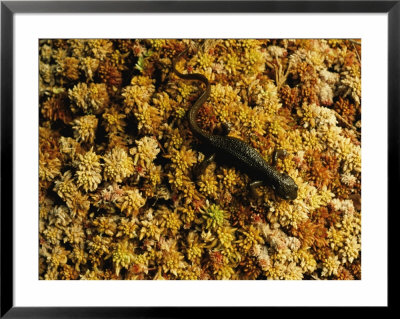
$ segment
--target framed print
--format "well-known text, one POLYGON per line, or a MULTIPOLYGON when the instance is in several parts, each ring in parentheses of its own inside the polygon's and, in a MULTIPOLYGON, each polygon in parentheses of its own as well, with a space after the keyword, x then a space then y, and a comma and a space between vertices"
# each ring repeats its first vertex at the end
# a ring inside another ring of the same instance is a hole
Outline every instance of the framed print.
POLYGON ((1 12, 1 317, 97 317, 190 316, 194 309, 222 314, 228 306, 245 313, 256 307, 365 306, 388 307, 388 238, 389 212, 396 210, 393 185, 398 181, 399 1, 147 1, 2 1, 1 12))

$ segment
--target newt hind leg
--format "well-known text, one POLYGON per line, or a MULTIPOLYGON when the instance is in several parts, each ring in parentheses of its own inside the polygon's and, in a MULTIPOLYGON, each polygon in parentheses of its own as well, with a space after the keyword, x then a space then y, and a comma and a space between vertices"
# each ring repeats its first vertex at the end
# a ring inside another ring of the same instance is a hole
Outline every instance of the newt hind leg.
POLYGON ((216 154, 214 153, 209 156, 205 158, 202 162, 195 166, 193 170, 193 173, 196 178, 204 173, 204 172, 211 163, 215 160, 216 156, 216 154))
MULTIPOLYGON (((287 156, 287 151, 283 149, 275 149, 272 156, 272 166, 275 166, 277 162, 278 158, 283 158, 287 156)), ((265 184, 261 181, 256 180, 249 184, 252 196, 256 198, 259 198, 260 196, 259 192, 257 190, 258 187, 265 184)), ((272 184, 271 186, 273 190, 274 189, 275 191, 275 188, 272 184)))
POLYGON ((258 187, 264 184, 263 183, 262 181, 254 181, 249 184, 252 196, 255 198, 259 198, 260 196, 259 192, 257 190, 258 187))
POLYGON ((276 165, 278 158, 283 158, 287 156, 287 151, 283 149, 277 149, 275 150, 274 150, 272 158, 272 166, 276 166, 276 165))
MULTIPOLYGON (((204 172, 207 168, 216 158, 216 154, 214 153, 205 158, 202 162, 195 166, 193 170, 193 174, 197 177, 203 174, 204 172)), ((215 129, 213 133, 214 134, 225 136, 228 135, 231 129, 231 125, 228 123, 223 123, 219 124, 221 125, 215 129)))
POLYGON ((228 135, 231 130, 231 124, 230 124, 226 122, 222 122, 218 127, 214 129, 213 133, 217 135, 225 136, 228 135))

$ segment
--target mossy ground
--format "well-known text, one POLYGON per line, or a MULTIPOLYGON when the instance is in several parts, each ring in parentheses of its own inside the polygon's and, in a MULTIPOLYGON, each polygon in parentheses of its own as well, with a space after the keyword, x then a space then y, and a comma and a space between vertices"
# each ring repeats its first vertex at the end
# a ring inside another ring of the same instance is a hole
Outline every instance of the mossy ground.
POLYGON ((361 58, 361 44, 359 40, 312 39, 292 40, 221 39, 195 40, 154 39, 145 40, 40 40, 39 167, 39 239, 40 245, 39 276, 43 279, 361 279, 361 58), (250 178, 237 169, 220 163, 212 163, 198 178, 192 172, 207 154, 207 148, 194 138, 189 128, 185 114, 202 91, 202 83, 185 81, 175 76, 171 69, 172 59, 188 46, 189 54, 176 65, 181 72, 203 73, 211 82, 211 96, 199 112, 199 126, 216 133, 221 131, 223 122, 230 125, 230 135, 242 139, 257 149, 269 163, 275 149, 286 149, 287 157, 277 159, 276 168, 292 177, 300 188, 295 201, 282 200, 267 186, 260 187, 254 197, 249 188, 250 178))

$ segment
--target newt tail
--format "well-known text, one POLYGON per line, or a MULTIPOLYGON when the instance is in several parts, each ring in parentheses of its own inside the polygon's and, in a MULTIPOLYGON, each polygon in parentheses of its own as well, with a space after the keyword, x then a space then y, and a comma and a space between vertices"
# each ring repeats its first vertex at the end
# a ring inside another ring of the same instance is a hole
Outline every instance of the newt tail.
POLYGON ((279 197, 292 200, 297 198, 298 187, 292 178, 286 174, 280 173, 273 167, 267 163, 258 151, 240 139, 229 136, 221 135, 216 135, 206 131, 199 127, 196 120, 200 108, 210 96, 211 89, 209 81, 204 75, 195 73, 189 74, 180 73, 176 68, 176 64, 179 60, 187 51, 187 49, 175 58, 172 65, 173 72, 179 77, 186 80, 195 80, 203 82, 206 87, 204 91, 188 111, 188 118, 189 126, 194 135, 211 148, 219 159, 236 167, 256 181, 251 184, 257 185, 262 184, 271 186, 279 197))
POLYGON ((179 72, 176 68, 176 64, 179 60, 188 50, 188 48, 182 52, 174 59, 172 67, 175 74, 179 77, 186 80, 195 80, 200 81, 204 83, 206 87, 204 91, 188 111, 187 115, 190 129, 195 136, 204 142, 208 142, 212 135, 212 134, 204 130, 199 127, 196 120, 199 110, 209 97, 210 96, 211 88, 210 84, 208 80, 204 75, 200 74, 183 74, 179 72))

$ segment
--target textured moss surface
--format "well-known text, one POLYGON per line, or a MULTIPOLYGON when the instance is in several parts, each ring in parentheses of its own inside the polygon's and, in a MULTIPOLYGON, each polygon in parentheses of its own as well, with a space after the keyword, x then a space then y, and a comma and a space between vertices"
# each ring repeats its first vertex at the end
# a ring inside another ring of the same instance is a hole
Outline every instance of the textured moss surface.
POLYGON ((146 40, 42 40, 39 47, 40 115, 39 142, 39 240, 40 244, 39 275, 42 279, 361 279, 361 273, 361 44, 359 40, 254 40, 229 39, 187 40, 160 39, 146 40), (260 152, 267 162, 271 162, 274 150, 284 149, 288 155, 277 160, 276 168, 292 177, 299 188, 297 200, 285 201, 276 196, 269 186, 261 186, 254 195, 248 186, 252 180, 238 169, 214 162, 198 177, 192 171, 207 155, 207 148, 194 138, 189 128, 185 114, 203 90, 202 83, 181 80, 171 70, 172 58, 189 47, 189 53, 176 66, 182 72, 205 74, 211 84, 211 95, 200 111, 197 122, 204 129, 218 134, 226 123, 230 126, 229 135, 242 139, 260 152))

